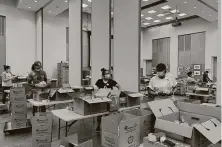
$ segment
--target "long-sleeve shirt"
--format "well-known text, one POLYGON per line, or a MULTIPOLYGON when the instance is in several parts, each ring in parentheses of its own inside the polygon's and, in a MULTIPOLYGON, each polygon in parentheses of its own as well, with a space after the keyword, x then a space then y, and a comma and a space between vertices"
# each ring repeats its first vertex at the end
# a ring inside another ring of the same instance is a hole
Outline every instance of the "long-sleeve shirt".
POLYGON ((28 75, 28 83, 30 84, 34 84, 32 85, 38 84, 43 81, 47 82, 47 76, 45 71, 41 71, 37 72, 33 71, 28 75))
POLYGON ((2 86, 5 87, 11 87, 12 85, 12 74, 9 72, 5 72, 5 71, 1 74, 2 78, 2 86))

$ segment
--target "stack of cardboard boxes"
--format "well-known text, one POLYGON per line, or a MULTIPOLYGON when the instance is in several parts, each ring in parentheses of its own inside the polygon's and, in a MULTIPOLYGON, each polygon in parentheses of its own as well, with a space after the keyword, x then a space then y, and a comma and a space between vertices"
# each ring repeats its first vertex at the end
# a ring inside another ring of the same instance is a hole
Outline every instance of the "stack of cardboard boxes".
POLYGON ((78 135, 79 134, 75 134, 64 138, 64 140, 62 140, 59 147, 93 147, 93 141, 92 139, 88 140, 84 139, 85 140, 81 140, 78 135))
POLYGON ((37 114, 32 119, 32 147, 51 147, 52 137, 52 114, 46 113, 39 113, 37 114))
POLYGON ((68 84, 69 82, 69 63, 65 63, 61 62, 62 63, 58 63, 57 66, 58 81, 58 86, 61 87, 62 87, 62 84, 68 84))
POLYGON ((13 88, 11 88, 10 92, 11 108, 12 114, 12 118, 11 125, 13 129, 25 128, 27 124, 27 104, 25 92, 25 88, 15 87, 13 88))

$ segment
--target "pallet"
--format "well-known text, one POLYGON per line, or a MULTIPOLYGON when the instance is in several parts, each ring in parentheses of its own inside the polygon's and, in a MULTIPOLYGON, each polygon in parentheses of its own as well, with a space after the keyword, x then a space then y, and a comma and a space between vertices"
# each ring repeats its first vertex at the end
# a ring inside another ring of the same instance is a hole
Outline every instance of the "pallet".
POLYGON ((3 129, 4 134, 8 135, 18 133, 24 133, 31 132, 32 128, 31 122, 30 119, 27 119, 27 122, 26 127, 20 128, 12 128, 11 123, 11 121, 7 122, 5 122, 4 131, 3 129))

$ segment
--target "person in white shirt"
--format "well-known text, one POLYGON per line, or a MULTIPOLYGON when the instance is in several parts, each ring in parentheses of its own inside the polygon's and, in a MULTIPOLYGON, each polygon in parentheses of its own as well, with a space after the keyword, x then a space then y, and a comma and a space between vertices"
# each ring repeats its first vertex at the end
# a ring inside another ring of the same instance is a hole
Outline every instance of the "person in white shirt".
POLYGON ((148 88, 149 95, 153 96, 155 99, 155 97, 162 98, 167 98, 169 96, 173 95, 176 89, 177 82, 173 75, 166 71, 166 65, 162 63, 161 63, 157 65, 156 69, 157 75, 152 78, 151 79, 148 88))
POLYGON ((12 75, 10 66, 4 65, 4 71, 1 75, 2 79, 2 92, 3 90, 2 101, 4 105, 6 101, 7 92, 6 94, 5 91, 5 90, 9 90, 12 86, 12 80, 17 76, 12 75))
POLYGON ((194 79, 193 74, 192 72, 188 72, 187 75, 188 76, 186 80, 187 90, 187 92, 193 92, 193 89, 194 91, 197 86, 198 82, 198 81, 194 79))

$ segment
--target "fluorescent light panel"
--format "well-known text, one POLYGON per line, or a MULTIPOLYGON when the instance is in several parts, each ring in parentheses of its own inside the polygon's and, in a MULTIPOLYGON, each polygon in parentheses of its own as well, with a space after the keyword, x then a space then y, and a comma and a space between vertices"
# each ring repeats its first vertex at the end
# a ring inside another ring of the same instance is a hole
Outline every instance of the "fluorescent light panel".
POLYGON ((153 22, 157 23, 158 22, 162 22, 159 20, 154 20, 153 22))
POLYGON ((83 9, 84 8, 88 7, 88 5, 86 4, 82 4, 83 9))
POLYGON ((182 13, 177 15, 181 16, 186 16, 188 14, 184 13, 182 13))
POLYGON ((87 0, 90 2, 92 2, 92 0, 87 0))
POLYGON ((179 12, 180 11, 175 9, 169 12, 174 13, 179 12))
POLYGON ((151 23, 143 23, 143 25, 149 25, 151 23))
POLYGON ((169 20, 174 18, 170 17, 166 17, 165 19, 169 20))
POLYGON ((165 16, 163 15, 165 14, 159 14, 156 16, 161 17, 165 16))
POLYGON ((169 9, 172 8, 168 5, 164 5, 166 6, 160 7, 165 10, 167 9, 169 9))
POLYGON ((155 10, 151 10, 147 12, 151 14, 156 13, 156 11, 155 10))
POLYGON ((148 17, 144 19, 148 20, 152 20, 154 18, 150 17, 148 17))

